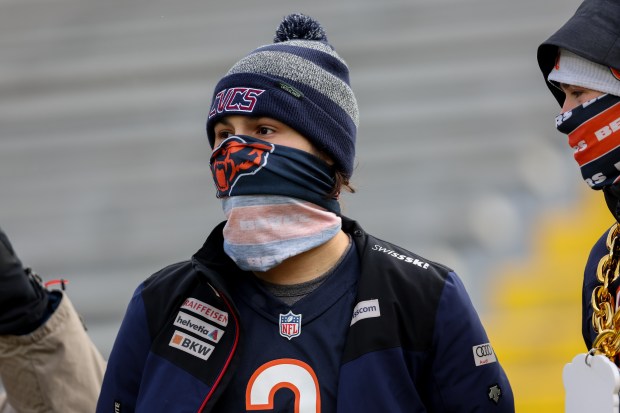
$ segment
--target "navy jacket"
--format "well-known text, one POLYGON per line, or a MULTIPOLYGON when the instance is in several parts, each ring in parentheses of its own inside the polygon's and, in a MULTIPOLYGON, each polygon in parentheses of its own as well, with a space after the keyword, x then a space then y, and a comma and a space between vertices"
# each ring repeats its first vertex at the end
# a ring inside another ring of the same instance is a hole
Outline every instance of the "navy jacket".
MULTIPOLYGON (((362 272, 358 284, 357 303, 375 303, 369 318, 354 309, 341 364, 337 400, 339 413, 414 412, 514 412, 514 401, 509 382, 494 353, 483 327, 462 283, 453 271, 365 233, 356 222, 343 218, 343 230, 352 236, 360 256, 362 272)), ((140 284, 132 298, 111 353, 97 409, 97 413, 128 412, 210 412, 241 361, 235 351, 244 338, 243 325, 228 292, 238 269, 223 251, 222 224, 215 229, 202 247, 190 260, 166 267, 140 284), (182 309, 198 314, 213 327, 206 330, 192 323, 195 334, 179 333, 179 314, 182 309), (208 335, 216 340, 196 339, 208 335)))

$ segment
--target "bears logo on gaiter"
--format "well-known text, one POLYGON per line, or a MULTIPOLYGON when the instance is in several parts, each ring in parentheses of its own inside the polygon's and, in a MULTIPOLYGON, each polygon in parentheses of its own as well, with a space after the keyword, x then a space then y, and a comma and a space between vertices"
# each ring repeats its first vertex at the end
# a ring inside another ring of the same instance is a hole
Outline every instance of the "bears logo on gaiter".
POLYGON ((255 142, 247 142, 242 138, 238 136, 232 136, 223 141, 213 152, 210 164, 213 177, 218 192, 217 195, 218 198, 229 196, 236 182, 245 175, 252 175, 256 173, 266 165, 269 153, 273 152, 274 148, 273 144, 266 144, 255 142))

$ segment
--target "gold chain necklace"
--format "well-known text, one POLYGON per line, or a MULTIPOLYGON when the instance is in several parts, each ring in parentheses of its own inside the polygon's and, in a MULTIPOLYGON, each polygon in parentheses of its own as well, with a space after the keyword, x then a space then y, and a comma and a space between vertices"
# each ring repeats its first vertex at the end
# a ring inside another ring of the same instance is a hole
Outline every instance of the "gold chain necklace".
POLYGON ((592 321, 594 329, 597 335, 593 343, 593 350, 599 354, 603 354, 609 358, 612 362, 616 362, 616 357, 620 352, 620 311, 615 311, 615 299, 608 289, 609 285, 620 275, 620 228, 617 222, 610 230, 607 237, 606 243, 609 253, 600 259, 597 269, 597 278, 600 283, 593 291, 591 301, 593 310, 592 321))

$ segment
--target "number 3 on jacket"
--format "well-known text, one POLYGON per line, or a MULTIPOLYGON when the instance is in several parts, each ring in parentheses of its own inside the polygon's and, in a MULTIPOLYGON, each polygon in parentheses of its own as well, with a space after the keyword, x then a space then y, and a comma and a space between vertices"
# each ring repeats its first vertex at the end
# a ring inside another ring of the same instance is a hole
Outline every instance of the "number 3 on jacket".
POLYGON ((278 359, 264 364, 256 370, 250 379, 246 391, 246 410, 257 410, 274 409, 274 395, 280 388, 289 388, 295 395, 295 413, 321 413, 319 384, 315 372, 308 364, 294 359, 278 359))

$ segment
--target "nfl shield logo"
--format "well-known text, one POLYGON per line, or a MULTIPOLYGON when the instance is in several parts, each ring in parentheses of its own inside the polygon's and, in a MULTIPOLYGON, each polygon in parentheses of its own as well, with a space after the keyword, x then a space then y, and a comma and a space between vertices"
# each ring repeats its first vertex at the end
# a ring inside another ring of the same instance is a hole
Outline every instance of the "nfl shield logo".
POLYGON ((290 340, 291 339, 300 335, 301 331, 301 321, 302 315, 294 314, 291 310, 286 314, 280 314, 279 324, 280 328, 280 335, 290 340))

